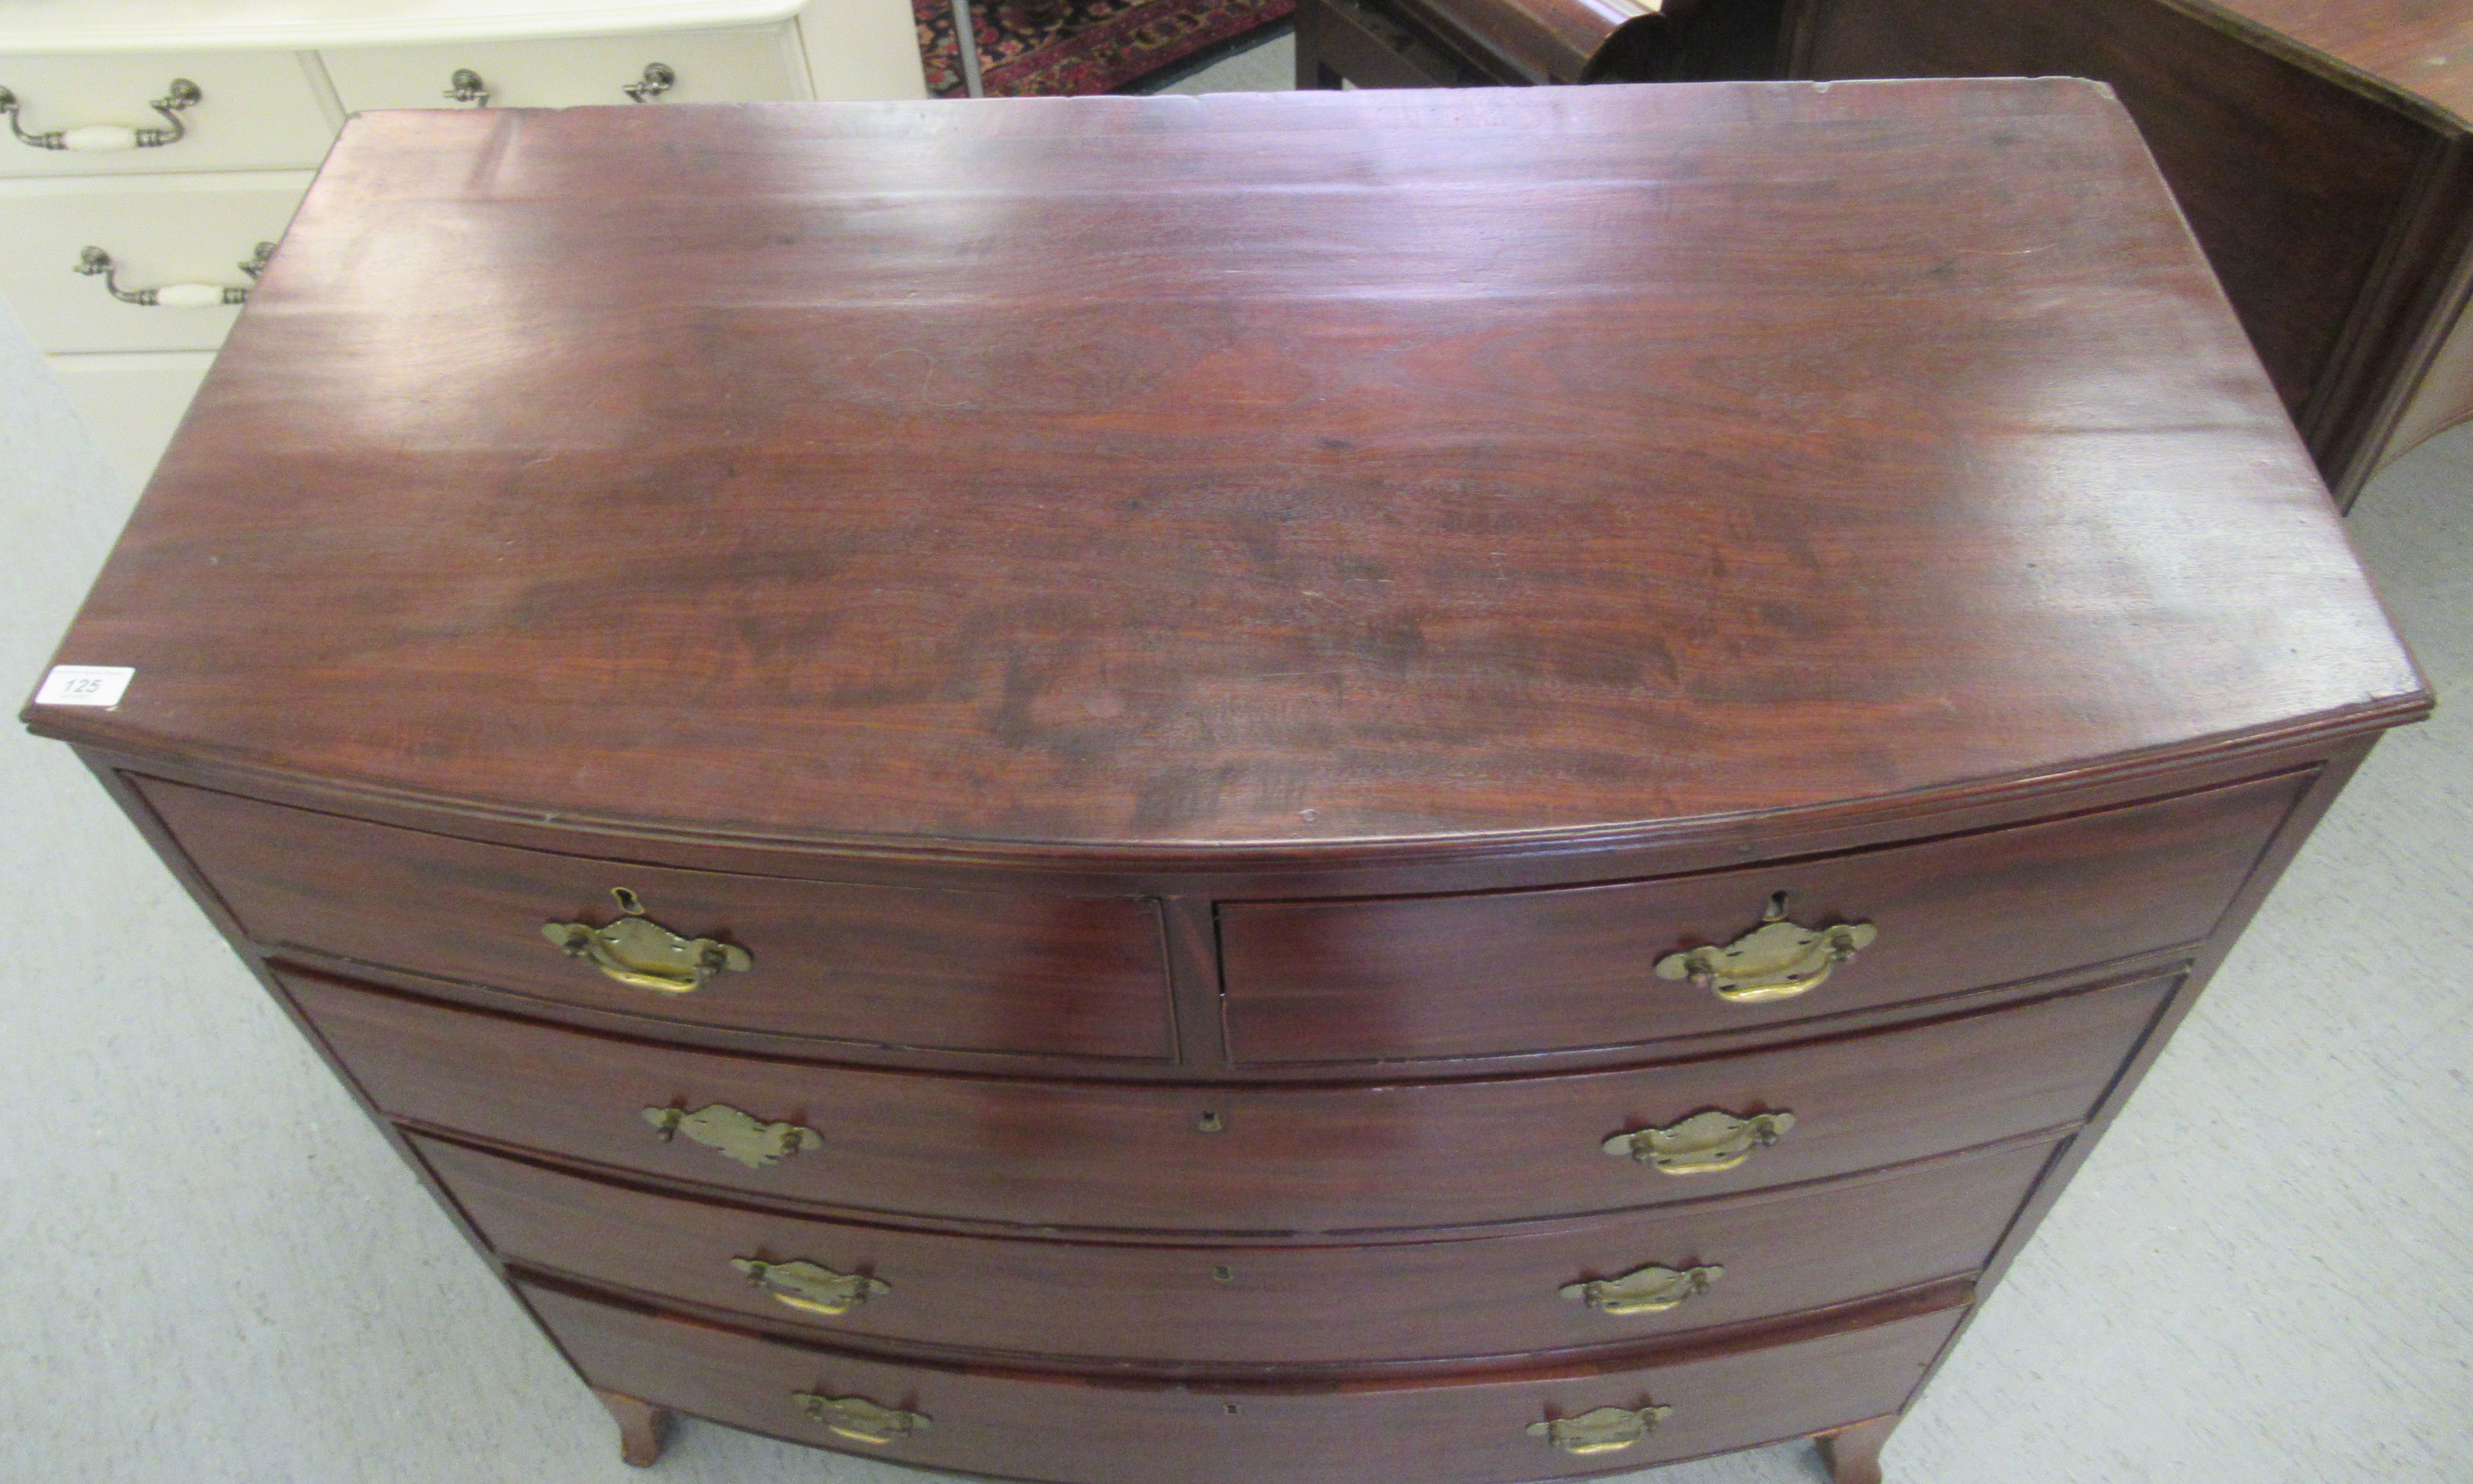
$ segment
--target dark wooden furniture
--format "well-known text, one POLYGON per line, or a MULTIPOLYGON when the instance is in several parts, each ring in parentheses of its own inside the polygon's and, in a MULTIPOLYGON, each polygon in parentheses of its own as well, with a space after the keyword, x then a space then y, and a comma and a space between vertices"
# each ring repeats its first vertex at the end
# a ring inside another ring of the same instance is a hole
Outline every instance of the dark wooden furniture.
POLYGON ((2473 5, 2463 0, 1792 0, 1785 75, 1806 78, 2074 75, 2112 85, 2138 123, 2337 498, 2347 506, 2380 466, 2473 415, 2473 324, 2463 312, 2473 285, 2473 5))
POLYGON ((1636 81, 2077 76, 2108 83, 2133 114, 2333 493, 2346 508, 2382 466, 2473 415, 2473 0, 1671 0, 1662 7, 1634 0, 1299 0, 1296 15, 1299 87, 1404 87, 1636 81))
POLYGON ((2427 708, 2281 409, 2118 105, 2092 84, 2036 81, 366 115, 348 127, 58 658, 134 671, 117 706, 35 704, 30 724, 75 745, 619 1422, 627 1459, 651 1462, 673 1411, 919 1466, 1062 1481, 1513 1481, 1605 1471, 1815 1435, 1842 1484, 1874 1479, 1887 1431, 2124 1099, 2376 733, 2427 708))
POLYGON ((1774 77, 1784 0, 1298 0, 1294 12, 1297 87, 1336 90, 1344 82, 1364 88, 1745 79, 1774 77))

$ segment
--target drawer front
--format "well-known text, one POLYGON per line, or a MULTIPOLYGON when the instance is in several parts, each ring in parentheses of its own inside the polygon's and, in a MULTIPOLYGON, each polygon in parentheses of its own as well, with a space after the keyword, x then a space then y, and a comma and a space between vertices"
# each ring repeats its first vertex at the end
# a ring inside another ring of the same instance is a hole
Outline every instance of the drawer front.
POLYGON ((53 356, 47 361, 51 371, 112 467, 132 490, 144 488, 214 359, 211 352, 143 352, 53 356))
POLYGON ((1155 1484, 1164 1476, 1198 1484, 1361 1484, 1379 1478, 1473 1484, 1638 1467, 1798 1436, 1897 1411, 1954 1329, 1961 1311, 1953 1307, 1767 1346, 1704 1354, 1651 1367, 1572 1376, 1522 1376, 1295 1392, 932 1370, 849 1357, 523 1284, 520 1291, 592 1385, 752 1430, 923 1468, 1092 1484, 1155 1484), (1527 1429, 1549 1419, 1651 1405, 1671 1408, 1651 1435, 1616 1451, 1573 1457, 1527 1429), (795 1398, 859 1399, 927 1418, 926 1425, 873 1445, 828 1430, 795 1398))
POLYGON ((1610 1211, 1850 1173, 2072 1123, 2085 1115, 2169 994, 2171 981, 2149 981, 1892 1031, 1669 1066, 1570 1076, 1331 1089, 1205 1089, 951 1077, 829 1067, 691 1051, 448 1008, 290 971, 281 980, 372 1099, 396 1117, 641 1173, 858 1210, 923 1213, 1027 1226, 1282 1233, 1433 1227, 1610 1211), (1729 1170, 1677 1175, 1603 1148, 1608 1138, 1710 1113, 1792 1113, 1792 1129, 1729 1170), (755 1167, 674 1129, 665 1140, 654 1124, 661 1110, 700 1112, 718 1104, 800 1141, 791 1157, 755 1167))
POLYGON ((1047 898, 866 886, 649 867, 484 844, 285 807, 143 778, 140 790, 252 939, 279 950, 287 945, 652 1019, 897 1046, 1153 1060, 1172 1055, 1160 922, 1152 903, 1133 898, 1047 898), (676 993, 622 983, 550 941, 543 924, 609 925, 627 916, 613 892, 631 892, 646 919, 682 936, 746 949, 747 967, 712 972, 699 989, 676 993))
POLYGON ((0 136, 0 177, 51 177, 315 168, 334 136, 334 127, 299 57, 290 52, 113 53, 0 57, 0 83, 17 98, 19 127, 28 134, 62 133, 84 148, 47 149, 0 136), (173 95, 175 83, 194 84, 197 101, 174 109, 180 136, 156 146, 137 146, 137 130, 171 132, 172 125, 149 105, 173 95))
POLYGON ((345 110, 451 108, 458 72, 473 72, 489 93, 488 107, 537 108, 633 104, 625 85, 643 83, 647 65, 661 64, 673 74, 669 87, 650 101, 664 103, 716 103, 799 100, 807 96, 788 25, 622 36, 514 41, 500 40, 325 50, 320 54, 345 110))
POLYGON ((1044 1355, 1188 1364, 1320 1364, 1503 1355, 1625 1343, 1837 1304, 1977 1272, 2051 1157, 2051 1142, 2010 1145, 1870 1176, 1502 1236, 1346 1246, 1174 1246, 995 1239, 798 1217, 605 1183, 415 1135, 422 1158, 495 1249, 510 1259, 656 1297, 828 1334, 1044 1355), (1636 1274, 1624 1296, 1590 1301, 1563 1289, 1636 1274), (1658 1293, 1656 1267, 1696 1279, 1700 1292, 1679 1299, 1658 1293), (826 1269, 776 1276, 732 1265, 748 1261, 826 1269), (852 1298, 839 1277, 871 1278, 878 1284, 852 1298))
POLYGON ((1478 1056, 1621 1044, 1734 1030, 1886 1005, 2050 974, 2206 938, 2312 775, 2303 772, 2096 814, 1906 847, 1662 881, 1454 898, 1222 904, 1219 911, 1231 1054, 1250 1065, 1478 1056), (1757 927, 1779 893, 1789 920, 1810 928, 1869 922, 1878 935, 1811 989, 1780 998, 1730 1000, 1691 980, 1661 977, 1659 961, 1694 945, 1726 945, 1757 927))
POLYGON ((306 172, 0 182, 0 288, 39 348, 52 352, 210 351, 218 347, 241 310, 219 302, 200 306, 130 303, 113 298, 109 282, 132 293, 182 283, 244 289, 253 281, 242 266, 253 258, 259 242, 278 242, 311 178, 306 172), (110 277, 77 273, 84 248, 100 248, 112 261, 110 277))

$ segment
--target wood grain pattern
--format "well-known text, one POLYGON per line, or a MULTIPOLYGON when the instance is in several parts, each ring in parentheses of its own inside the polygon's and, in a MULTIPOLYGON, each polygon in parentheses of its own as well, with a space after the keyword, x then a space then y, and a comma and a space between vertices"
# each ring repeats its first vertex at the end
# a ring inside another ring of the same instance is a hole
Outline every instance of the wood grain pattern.
POLYGON ((2245 737, 2341 732, 2418 714, 2420 683, 2379 615, 2304 457, 2125 116, 2096 87, 2055 81, 1020 101, 992 109, 881 105, 369 115, 350 124, 59 658, 140 671, 113 712, 41 708, 45 731, 129 750, 235 762, 372 791, 744 838, 1130 851, 1180 862, 1300 840, 1435 849, 1722 827, 1742 815, 2065 778, 2245 737), (489 313, 438 314, 434 284, 489 313))
POLYGON ((1168 1061, 1174 1053, 1160 917, 1153 903, 1136 899, 918 890, 666 869, 626 859, 596 859, 510 849, 290 809, 149 778, 137 786, 252 938, 278 951, 288 945, 646 1018, 877 1044, 1168 1061), (607 923, 621 915, 610 893, 621 885, 636 892, 652 919, 686 936, 721 938, 751 951, 751 969, 719 974, 694 993, 668 995, 617 984, 546 941, 543 922, 607 923))
POLYGON ((1663 1209, 1647 1215, 1527 1227, 1496 1234, 1363 1245, 1160 1245, 983 1238, 874 1224, 833 1222, 610 1183, 415 1135, 420 1157, 505 1260, 683 1305, 734 1313, 747 1323, 852 1345, 924 1346, 1156 1373, 1270 1371, 1615 1347, 1824 1307, 1973 1273, 1987 1256, 2052 1155, 2051 1143, 2029 1141, 1849 1180, 1663 1209), (738 1256, 872 1275, 892 1290, 834 1317, 806 1314, 776 1302, 729 1265, 738 1256), (1610 1316, 1558 1294, 1564 1284, 1616 1277, 1653 1262, 1679 1269, 1714 1263, 1725 1269, 1707 1293, 1666 1312, 1610 1316))
POLYGON ((1813 1432, 1899 1407, 1957 1320, 1956 1308, 1865 1323, 1858 1317, 1828 1332, 1613 1373, 1501 1376, 1418 1385, 1368 1383, 1309 1391, 1113 1385, 1045 1376, 894 1366, 604 1303, 527 1281, 519 1290, 595 1385, 651 1397, 681 1411, 822 1447, 931 1468, 1092 1484, 1155 1484, 1164 1460, 1192 1484, 1361 1484, 1376 1478, 1412 1478, 1436 1484, 1494 1484, 1637 1467, 1813 1432), (1674 1409, 1650 1438, 1620 1453, 1573 1459, 1525 1432, 1528 1424, 1608 1406, 1638 1407, 1653 1401, 1674 1409), (838 1438, 806 1419, 790 1399, 796 1393, 863 1397, 930 1417, 930 1427, 873 1448, 838 1438))
POLYGON ((2335 492, 2347 505, 2372 469, 2472 412, 2462 344, 2433 366, 2463 310, 2473 265, 2473 162, 2465 145, 2473 75, 2473 11, 2459 0, 2010 0, 1957 8, 1920 0, 1798 0, 1789 75, 1832 78, 2064 74, 2101 80, 2115 89, 2134 118, 2335 492))
POLYGON ((2149 0, 2009 0, 1984 13, 1900 0, 1830 2, 1813 12, 1806 66, 1811 76, 1988 75, 2018 66, 2103 79, 2122 95, 2289 406, 2305 414, 2332 372, 2347 319, 2376 268, 2386 224, 2407 205, 2428 134, 2418 121, 2176 6, 2149 0))
POLYGON ((1716 1033, 1837 1014, 2019 980, 2204 940, 2311 776, 2300 773, 2133 808, 1891 850, 1653 882, 1468 897, 1221 904, 1218 914, 1232 1059, 1237 1063, 1340 1062, 1514 1054, 1716 1033), (1760 924, 1765 904, 1783 891, 1790 919, 1808 927, 1870 922, 1881 936, 1814 990, 1787 1000, 1734 1004, 1690 983, 1658 978, 1653 967, 1663 955, 1696 945, 1723 945, 1760 924))
POLYGON ((2174 987, 2173 980, 2144 981, 1900 1029, 1704 1061, 1567 1076, 1331 1088, 1167 1088, 908 1074, 719 1056, 438 1007, 300 972, 280 974, 285 989, 373 1100, 396 1118, 660 1178, 852 1211, 907 1212, 1022 1226, 1285 1233, 1429 1227, 1603 1211, 1692 1200, 1850 1172, 2073 1123, 2086 1114, 2174 987), (1794 1112, 1794 1131, 1732 1170, 1679 1178, 1600 1151, 1607 1137, 1709 1110, 1794 1112), (754 1171, 685 1138, 658 1141, 641 1113, 644 1108, 717 1104, 820 1131, 822 1148, 754 1171))

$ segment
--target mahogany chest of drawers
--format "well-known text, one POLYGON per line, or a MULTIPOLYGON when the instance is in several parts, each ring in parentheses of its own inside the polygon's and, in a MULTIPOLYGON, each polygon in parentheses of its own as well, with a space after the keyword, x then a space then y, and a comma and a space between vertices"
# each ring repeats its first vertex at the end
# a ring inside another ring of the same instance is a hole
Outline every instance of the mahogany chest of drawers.
POLYGON ((1542 1480, 1821 1436, 1840 1481, 1876 1480, 1882 1442, 2375 736, 2430 704, 2346 547, 2325 491, 2120 108, 2097 85, 2044 80, 372 115, 348 126, 26 716, 83 754, 651 1463, 671 1411, 921 1467, 1068 1483, 1542 1480))

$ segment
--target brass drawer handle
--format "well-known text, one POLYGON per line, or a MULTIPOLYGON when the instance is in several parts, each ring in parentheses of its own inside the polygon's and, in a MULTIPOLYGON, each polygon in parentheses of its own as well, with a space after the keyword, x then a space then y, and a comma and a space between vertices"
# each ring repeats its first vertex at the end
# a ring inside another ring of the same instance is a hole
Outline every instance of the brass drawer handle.
POLYGON ((1780 892, 1771 897, 1759 926, 1724 947, 1701 946, 1671 953, 1659 960, 1653 969, 1662 979, 1685 979, 1731 1003, 1755 1003, 1796 996, 1817 987, 1839 966, 1875 941, 1878 929, 1869 922, 1842 923, 1820 929, 1807 928, 1787 920, 1787 893, 1780 892))
POLYGON ((1600 1407, 1575 1418, 1548 1420, 1530 1424, 1525 1429, 1527 1435, 1546 1438, 1556 1449, 1578 1456, 1618 1451, 1636 1445, 1653 1433, 1673 1408, 1653 1403, 1635 1409, 1600 1407))
POLYGON ((1711 1264, 1677 1270, 1652 1264, 1607 1280, 1586 1281, 1566 1285, 1557 1291, 1563 1298, 1582 1302, 1598 1312, 1618 1316, 1666 1312, 1708 1292, 1725 1271, 1722 1265, 1711 1264))
POLYGON ((748 1279, 749 1282, 789 1307, 829 1316, 841 1315, 873 1298, 892 1292, 889 1285, 868 1275, 840 1273, 805 1260, 773 1264, 756 1257, 732 1257, 730 1264, 748 1279))
POLYGON ((823 1145, 821 1136, 813 1129, 784 1122, 765 1122, 728 1105, 710 1104, 690 1113, 675 1107, 648 1107, 642 1110, 643 1118, 654 1127, 658 1137, 666 1142, 681 1133, 751 1168, 760 1168, 823 1145))
POLYGON ((1669 1126, 1621 1133, 1607 1138, 1600 1147, 1609 1155, 1625 1156, 1670 1175, 1713 1173, 1735 1168, 1759 1149, 1774 1143, 1794 1126, 1796 1116, 1790 1112, 1765 1113, 1745 1118, 1714 1109, 1694 1114, 1669 1126))
POLYGON ((611 891, 625 915, 598 928, 582 922, 545 922, 540 930, 544 938, 569 956, 588 960, 606 976, 624 985, 666 994, 684 994, 701 989, 716 972, 751 969, 752 954, 744 947, 708 938, 686 939, 651 920, 636 894, 623 887, 611 891))
POLYGON ((811 1393, 794 1393, 792 1399, 805 1415, 839 1437, 873 1445, 892 1444, 914 1432, 930 1430, 932 1419, 923 1414, 886 1407, 858 1397, 834 1398, 811 1393))
MULTIPOLYGON (((122 302, 152 307, 189 308, 238 305, 247 301, 251 287, 195 283, 177 283, 132 291, 117 284, 117 266, 107 251, 90 245, 82 250, 80 261, 71 271, 84 275, 101 275, 111 298, 122 302)), ((254 283, 269 263, 276 246, 273 242, 259 242, 252 258, 236 266, 254 283)))
POLYGON ((7 114, 12 133, 24 145, 44 150, 99 153, 165 147, 185 137, 185 125, 180 112, 203 100, 198 85, 184 78, 172 79, 166 96, 151 101, 148 106, 165 120, 169 128, 136 128, 116 124, 97 124, 72 129, 32 133, 25 131, 19 118, 20 103, 12 90, 0 85, 0 113, 7 114))

